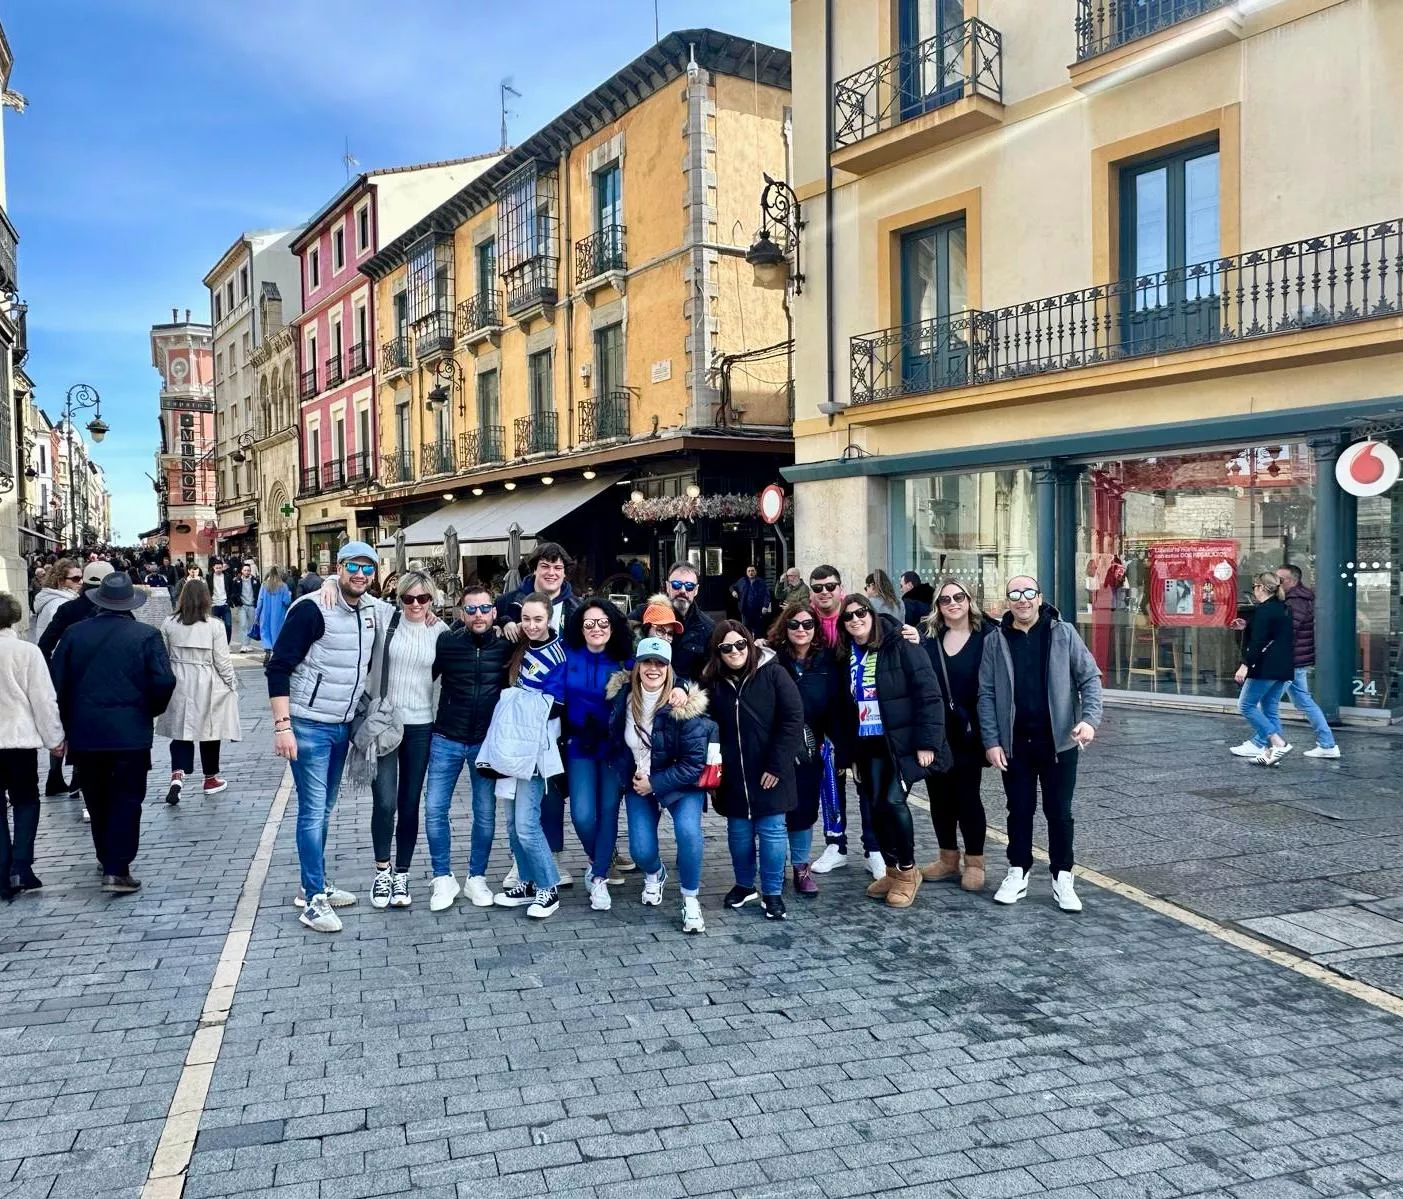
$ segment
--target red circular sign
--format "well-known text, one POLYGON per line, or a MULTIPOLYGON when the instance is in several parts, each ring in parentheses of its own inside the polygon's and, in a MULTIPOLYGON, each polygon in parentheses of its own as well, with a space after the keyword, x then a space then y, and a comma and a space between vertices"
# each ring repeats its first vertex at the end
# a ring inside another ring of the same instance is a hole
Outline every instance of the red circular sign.
POLYGON ((1351 445, 1341 453, 1336 464, 1336 478, 1341 488, 1350 494, 1361 497, 1380 495, 1389 490, 1400 478, 1400 465, 1398 456, 1388 444, 1371 440, 1365 440, 1351 445))
POLYGON ((772 484, 765 487, 760 494, 758 501, 760 517, 767 523, 774 524, 780 520, 784 513, 785 501, 785 495, 783 489, 778 485, 772 484))

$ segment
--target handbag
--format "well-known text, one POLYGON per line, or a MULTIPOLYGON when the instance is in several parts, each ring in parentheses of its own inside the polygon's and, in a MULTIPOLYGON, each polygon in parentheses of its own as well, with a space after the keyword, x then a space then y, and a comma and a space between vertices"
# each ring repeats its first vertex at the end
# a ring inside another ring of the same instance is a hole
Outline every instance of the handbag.
POLYGON ((255 641, 261 641, 261 630, 260 625, 256 620, 247 633, 248 640, 255 641))
POLYGON ((380 687, 378 696, 371 696, 369 692, 363 693, 358 712, 351 725, 350 738, 352 745, 366 756, 377 758, 387 756, 397 750, 403 738, 403 723, 396 714, 393 703, 387 699, 388 685, 387 665, 389 644, 402 614, 397 610, 392 617, 377 656, 380 687))
POLYGON ((718 731, 713 723, 709 736, 706 760, 698 779, 697 788, 706 791, 714 791, 720 787, 722 780, 722 762, 718 731))

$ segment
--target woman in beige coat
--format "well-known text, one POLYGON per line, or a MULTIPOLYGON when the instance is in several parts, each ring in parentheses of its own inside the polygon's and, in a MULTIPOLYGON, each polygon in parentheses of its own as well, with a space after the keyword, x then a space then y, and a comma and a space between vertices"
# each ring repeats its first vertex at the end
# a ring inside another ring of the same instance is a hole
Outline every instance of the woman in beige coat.
POLYGON ((178 685, 164 714, 156 722, 156 732, 171 739, 171 779, 166 802, 178 805, 186 775, 194 772, 194 742, 199 741, 204 795, 222 793, 228 785, 218 774, 221 740, 241 740, 236 681, 223 622, 210 616, 211 600, 208 585, 201 579, 187 578, 179 597, 175 613, 161 627, 178 685))

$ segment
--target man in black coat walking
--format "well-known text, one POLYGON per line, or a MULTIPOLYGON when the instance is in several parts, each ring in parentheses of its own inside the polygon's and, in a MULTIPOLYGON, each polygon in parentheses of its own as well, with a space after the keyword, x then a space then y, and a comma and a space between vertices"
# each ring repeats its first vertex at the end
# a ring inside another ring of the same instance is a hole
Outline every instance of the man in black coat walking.
POLYGON ((93 843, 103 871, 103 890, 118 894, 132 893, 142 886, 129 872, 138 850, 141 812, 151 760, 154 719, 164 712, 177 685, 160 631, 136 621, 132 613, 146 602, 146 595, 136 590, 127 574, 113 571, 88 596, 98 611, 89 619, 74 625, 60 640, 50 664, 67 741, 91 819, 93 843))

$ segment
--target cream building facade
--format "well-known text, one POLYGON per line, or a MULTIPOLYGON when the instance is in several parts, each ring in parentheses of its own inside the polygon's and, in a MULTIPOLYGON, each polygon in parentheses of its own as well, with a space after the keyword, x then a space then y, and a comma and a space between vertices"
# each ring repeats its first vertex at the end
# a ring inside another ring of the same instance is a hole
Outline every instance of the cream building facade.
POLYGON ((283 302, 277 284, 266 283, 259 301, 262 337, 251 355, 250 365, 254 375, 255 403, 254 442, 245 455, 256 464, 253 484, 256 488, 257 562, 264 574, 271 565, 288 566, 297 564, 297 510, 294 504, 298 466, 296 381, 297 359, 295 328, 283 318, 283 302))

